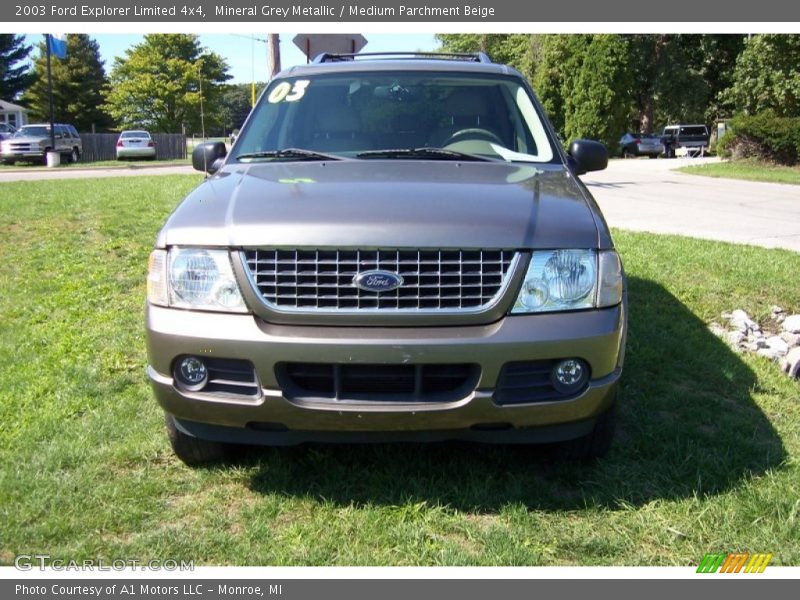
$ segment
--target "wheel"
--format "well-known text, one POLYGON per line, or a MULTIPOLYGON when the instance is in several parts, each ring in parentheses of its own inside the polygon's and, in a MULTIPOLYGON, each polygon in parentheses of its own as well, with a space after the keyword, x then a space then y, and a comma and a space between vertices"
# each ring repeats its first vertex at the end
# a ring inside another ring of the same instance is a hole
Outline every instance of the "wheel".
POLYGON ((69 156, 69 162, 72 163, 77 163, 80 157, 80 156, 79 152, 77 148, 73 148, 69 156))
POLYGON ((165 420, 168 437, 172 448, 177 457, 188 466, 199 466, 221 461, 231 454, 230 445, 218 442, 203 440, 189 435, 179 430, 176 425, 173 416, 165 413, 165 420))
POLYGON ((592 432, 583 437, 559 443, 556 448, 556 454, 559 459, 573 461, 587 461, 605 456, 611 447, 616 425, 616 404, 615 404, 599 417, 592 432))
POLYGON ((657 159, 658 157, 658 155, 652 154, 650 156, 649 154, 649 159, 657 159))
POLYGON ((634 156, 626 147, 622 152, 622 158, 625 159, 633 158, 634 156))
POLYGON ((464 139, 482 139, 503 145, 503 141, 494 133, 486 129, 480 128, 467 128, 458 131, 450 135, 441 145, 445 147, 463 140, 464 139))
POLYGON ((42 164, 47 167, 47 155, 52 150, 48 147, 49 148, 45 148, 42 158, 42 164))

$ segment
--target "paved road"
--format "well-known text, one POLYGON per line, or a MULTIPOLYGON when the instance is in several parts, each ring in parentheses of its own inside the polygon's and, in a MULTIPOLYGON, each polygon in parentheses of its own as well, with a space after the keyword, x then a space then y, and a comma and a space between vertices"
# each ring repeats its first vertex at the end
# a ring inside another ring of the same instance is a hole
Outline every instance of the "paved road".
MULTIPOLYGON (((613 160, 605 171, 587 174, 582 178, 592 191, 612 227, 659 233, 668 233, 770 247, 784 248, 800 252, 800 186, 760 183, 692 176, 672 171, 681 166, 716 159, 634 160, 613 160)), ((142 176, 197 173, 187 166, 141 167, 135 168, 31 170, 0 171, 0 181, 93 177, 142 176)))
POLYGON ((618 228, 659 233, 669 233, 776 248, 783 248, 800 252, 800 186, 720 179, 683 174, 671 170, 681 166, 716 159, 613 160, 605 171, 586 174, 582 178, 598 202, 609 224, 618 228))
POLYGON ((95 178, 106 177, 131 176, 143 176, 198 173, 189 166, 178 166, 138 167, 130 166, 103 168, 91 168, 83 169, 75 167, 50 169, 29 167, 26 169, 0 170, 0 182, 54 179, 95 178))

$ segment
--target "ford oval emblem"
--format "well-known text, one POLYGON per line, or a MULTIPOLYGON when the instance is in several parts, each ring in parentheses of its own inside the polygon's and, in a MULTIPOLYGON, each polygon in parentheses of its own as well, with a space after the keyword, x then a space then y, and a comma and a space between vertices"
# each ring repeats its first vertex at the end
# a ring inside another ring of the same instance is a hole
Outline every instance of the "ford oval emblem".
POLYGON ((392 272, 380 270, 372 270, 359 273, 353 278, 354 285, 362 290, 372 292, 386 292, 394 290, 400 287, 403 283, 403 278, 398 274, 392 272))

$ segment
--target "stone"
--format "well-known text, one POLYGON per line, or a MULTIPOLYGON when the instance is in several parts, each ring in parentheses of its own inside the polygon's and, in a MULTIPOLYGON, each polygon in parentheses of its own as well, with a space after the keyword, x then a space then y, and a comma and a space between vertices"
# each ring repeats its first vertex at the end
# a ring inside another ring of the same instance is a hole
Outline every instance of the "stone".
POLYGON ((744 310, 738 309, 732 312, 729 320, 731 327, 739 331, 745 332, 752 331, 756 331, 760 329, 758 326, 749 316, 744 310))
POLYGON ((790 376, 790 377, 800 379, 800 347, 797 347, 790 350, 788 354, 782 359, 781 364, 782 370, 790 376))
POLYGON ((800 314, 794 314, 786 317, 782 324, 782 329, 787 332, 796 334, 800 334, 800 314))
POLYGON ((779 357, 783 357, 788 353, 789 349, 788 343, 778 336, 771 336, 765 340, 767 348, 775 352, 779 357))
POLYGON ((771 311, 773 315, 777 315, 785 312, 782 308, 776 305, 771 306, 771 311))
POLYGON ((716 322, 712 322, 708 327, 711 332, 718 337, 722 338, 726 336, 727 330, 716 322))
POLYGON ((765 347, 757 349, 756 354, 769 359, 770 360, 775 361, 780 358, 777 352, 771 348, 765 347))
POLYGON ((800 334, 795 334, 784 331, 779 334, 779 337, 785 341, 790 348, 797 346, 800 346, 800 334))
POLYGON ((738 331, 724 331, 724 338, 728 343, 728 344, 734 347, 738 347, 745 340, 745 336, 742 332, 738 331))

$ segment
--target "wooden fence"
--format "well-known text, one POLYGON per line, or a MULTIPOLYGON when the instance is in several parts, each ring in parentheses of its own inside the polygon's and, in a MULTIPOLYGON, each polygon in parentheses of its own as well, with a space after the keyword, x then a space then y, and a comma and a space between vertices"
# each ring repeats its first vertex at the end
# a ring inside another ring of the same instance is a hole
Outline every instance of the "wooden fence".
MULTIPOLYGON (((81 162, 91 162, 111 160, 116 160, 116 143, 120 134, 98 133, 80 133, 83 149, 81 162)), ((187 157, 186 137, 184 134, 152 133, 151 136, 155 144, 157 160, 178 159, 183 159, 187 157)))

